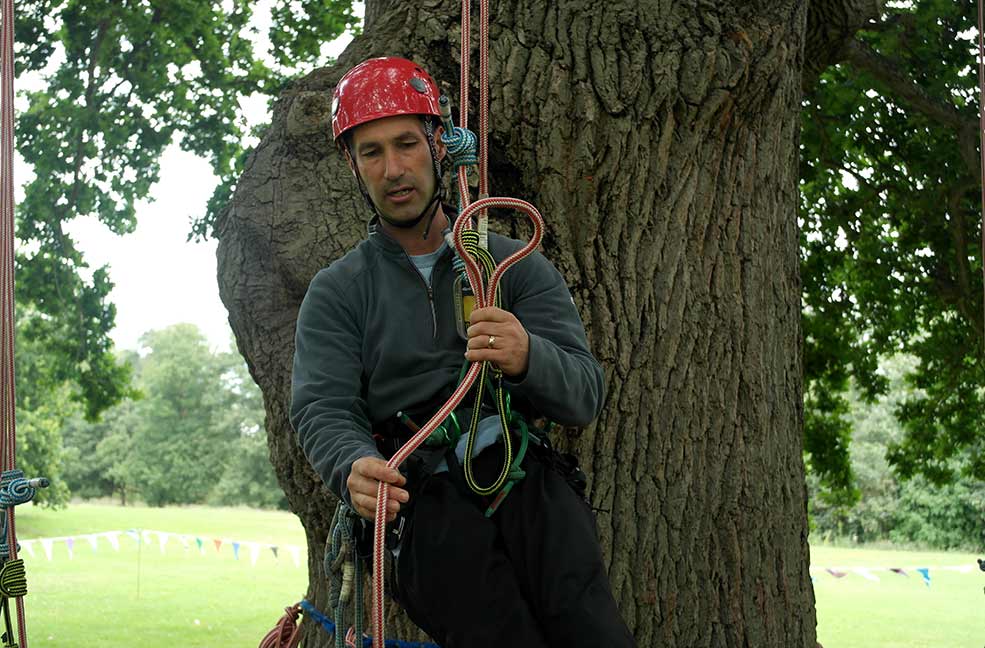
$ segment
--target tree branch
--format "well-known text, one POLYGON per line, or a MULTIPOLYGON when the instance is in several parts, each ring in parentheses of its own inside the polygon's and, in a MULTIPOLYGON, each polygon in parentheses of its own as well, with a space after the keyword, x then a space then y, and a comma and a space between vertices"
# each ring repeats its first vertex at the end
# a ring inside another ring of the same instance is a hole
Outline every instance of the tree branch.
POLYGON ((961 112, 952 104, 930 95, 903 71, 901 64, 888 57, 877 52, 857 39, 853 39, 845 45, 846 60, 858 70, 866 72, 882 84, 896 97, 933 120, 943 124, 955 131, 959 143, 960 153, 970 175, 975 178, 979 175, 978 160, 978 153, 976 148, 978 123, 961 112))
POLYGON ((869 28, 873 22, 879 21, 883 13, 882 0, 814 0, 809 4, 805 48, 804 69, 802 86, 805 92, 811 89, 824 69, 844 59, 844 47, 860 29, 869 28))

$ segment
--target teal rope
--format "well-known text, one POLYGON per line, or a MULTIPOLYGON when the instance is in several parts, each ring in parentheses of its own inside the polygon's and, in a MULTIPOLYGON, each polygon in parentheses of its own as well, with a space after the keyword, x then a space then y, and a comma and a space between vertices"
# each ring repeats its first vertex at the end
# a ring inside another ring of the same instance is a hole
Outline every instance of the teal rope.
MULTIPOLYGON (((355 543, 354 524, 357 518, 355 512, 340 500, 334 517, 330 534, 330 542, 326 552, 325 561, 326 576, 332 576, 329 598, 337 620, 345 627, 345 612, 351 600, 354 608, 353 626, 356 636, 361 636, 363 616, 363 572, 362 562, 356 554, 355 543), (348 575, 347 570, 352 570, 348 575), (352 588, 347 592, 347 587, 352 588)), ((344 635, 340 633, 335 636, 335 648, 345 648, 344 635)))
POLYGON ((478 164, 478 150, 477 137, 472 131, 459 127, 453 127, 450 131, 446 130, 441 135, 441 141, 445 145, 449 159, 454 168, 466 166, 473 166, 478 164))

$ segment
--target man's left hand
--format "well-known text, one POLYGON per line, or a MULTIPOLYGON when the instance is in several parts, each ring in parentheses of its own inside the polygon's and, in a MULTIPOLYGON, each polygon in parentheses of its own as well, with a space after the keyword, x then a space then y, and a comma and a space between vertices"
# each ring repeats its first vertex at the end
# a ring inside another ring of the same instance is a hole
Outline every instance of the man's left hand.
POLYGON ((492 361, 504 374, 512 377, 521 376, 527 371, 529 356, 529 337, 523 326, 512 313, 495 307, 487 307, 473 310, 470 319, 470 325, 467 331, 468 338, 467 349, 465 356, 470 362, 492 361))

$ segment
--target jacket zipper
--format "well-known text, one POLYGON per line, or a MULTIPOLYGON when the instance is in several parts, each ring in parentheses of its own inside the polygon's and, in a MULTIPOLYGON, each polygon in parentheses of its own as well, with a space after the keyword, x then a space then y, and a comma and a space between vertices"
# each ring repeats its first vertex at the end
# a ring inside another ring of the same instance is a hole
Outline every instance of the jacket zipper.
MULTIPOLYGON (((432 315, 432 339, 436 341, 437 335, 437 323, 436 310, 434 302, 432 286, 426 281, 423 275, 410 258, 406 251, 404 254, 408 263, 424 285, 432 315)), ((432 271, 432 280, 437 267, 437 261, 432 271)))

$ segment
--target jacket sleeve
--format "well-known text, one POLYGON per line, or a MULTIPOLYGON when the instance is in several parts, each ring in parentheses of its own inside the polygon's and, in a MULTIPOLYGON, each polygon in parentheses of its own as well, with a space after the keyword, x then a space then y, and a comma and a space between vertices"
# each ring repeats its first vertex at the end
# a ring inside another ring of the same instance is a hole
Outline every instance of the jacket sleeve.
POLYGON ((328 272, 324 269, 312 281, 300 309, 297 323, 295 356, 293 360, 291 418, 300 445, 307 459, 333 493, 351 505, 346 482, 353 462, 364 456, 381 456, 372 440, 366 402, 362 394, 361 331, 350 305, 346 304, 328 272))
POLYGON ((506 272, 503 279, 510 278, 510 309, 529 334, 529 359, 527 373, 517 381, 507 381, 510 391, 524 395, 539 412, 562 425, 583 426, 592 422, 601 412, 605 396, 604 379, 601 367, 589 349, 583 325, 564 279, 552 264, 540 252, 535 252, 506 272))

